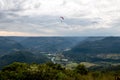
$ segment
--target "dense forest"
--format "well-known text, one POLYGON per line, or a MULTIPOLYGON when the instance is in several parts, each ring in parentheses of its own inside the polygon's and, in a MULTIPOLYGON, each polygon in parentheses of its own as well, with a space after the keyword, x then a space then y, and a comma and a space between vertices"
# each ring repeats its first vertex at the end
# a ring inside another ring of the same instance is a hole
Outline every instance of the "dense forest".
POLYGON ((13 62, 15 63, 9 64, 9 65, 4 67, 0 72, 0 80, 119 80, 120 70, 116 70, 112 69, 112 70, 109 68, 110 69, 94 70, 95 71, 87 69, 84 65, 79 65, 73 69, 67 69, 59 64, 54 64, 50 62, 42 64, 36 64, 34 63, 30 64, 17 62, 13 62))

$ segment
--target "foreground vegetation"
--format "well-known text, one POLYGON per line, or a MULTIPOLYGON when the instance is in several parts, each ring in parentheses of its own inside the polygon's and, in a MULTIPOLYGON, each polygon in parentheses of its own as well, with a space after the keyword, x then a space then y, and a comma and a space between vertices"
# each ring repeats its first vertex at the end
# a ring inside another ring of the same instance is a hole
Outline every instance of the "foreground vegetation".
POLYGON ((49 63, 41 64, 34 64, 36 63, 31 64, 23 63, 15 62, 3 68, 0 72, 0 80, 115 80, 115 76, 119 75, 119 70, 118 72, 112 71, 88 71, 85 67, 84 65, 79 65, 75 68, 73 70, 65 69, 65 68, 58 64, 54 64, 50 62, 49 63))

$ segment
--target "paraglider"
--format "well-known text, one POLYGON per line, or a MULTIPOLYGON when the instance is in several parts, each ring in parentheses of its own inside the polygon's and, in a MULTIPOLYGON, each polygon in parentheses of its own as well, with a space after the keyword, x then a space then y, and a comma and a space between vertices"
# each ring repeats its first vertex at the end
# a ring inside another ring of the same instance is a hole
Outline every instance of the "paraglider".
POLYGON ((60 16, 60 18, 61 24, 64 20, 64 17, 60 16))

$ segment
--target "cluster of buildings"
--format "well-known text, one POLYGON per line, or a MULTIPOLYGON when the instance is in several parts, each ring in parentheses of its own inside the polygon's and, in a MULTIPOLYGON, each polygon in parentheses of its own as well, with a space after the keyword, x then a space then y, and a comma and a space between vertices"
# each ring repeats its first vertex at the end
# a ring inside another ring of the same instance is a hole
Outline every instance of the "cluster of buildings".
POLYGON ((54 53, 56 54, 47 54, 48 58, 52 60, 51 61, 55 64, 57 63, 58 64, 65 65, 69 63, 68 59, 65 58, 63 54, 59 53, 54 53))

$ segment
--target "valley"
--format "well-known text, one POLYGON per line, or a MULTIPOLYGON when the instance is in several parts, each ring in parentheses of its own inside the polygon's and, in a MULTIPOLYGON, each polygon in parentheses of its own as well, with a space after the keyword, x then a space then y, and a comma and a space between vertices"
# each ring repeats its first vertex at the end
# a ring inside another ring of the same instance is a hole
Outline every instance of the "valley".
POLYGON ((0 37, 1 42, 0 43, 0 60, 1 66, 0 64, 1 69, 2 67, 13 62, 18 62, 37 63, 42 63, 51 61, 51 62, 63 65, 64 67, 71 68, 78 65, 79 64, 84 64, 86 67, 91 68, 89 67, 111 66, 116 66, 120 65, 120 43, 120 37, 0 37))

